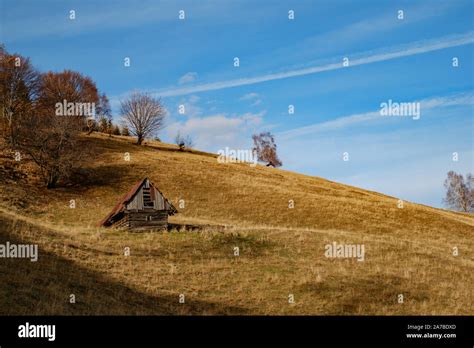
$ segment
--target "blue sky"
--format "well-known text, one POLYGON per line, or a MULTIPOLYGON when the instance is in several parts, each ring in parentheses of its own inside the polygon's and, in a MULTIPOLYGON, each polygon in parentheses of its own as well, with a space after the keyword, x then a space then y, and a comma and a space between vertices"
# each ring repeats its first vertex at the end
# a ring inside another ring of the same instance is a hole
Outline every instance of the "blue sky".
POLYGON ((42 1, 0 0, 0 39, 9 51, 28 56, 41 71, 73 69, 92 77, 100 90, 110 96, 117 121, 119 101, 133 90, 147 91, 161 97, 168 111, 167 126, 159 135, 162 140, 171 142, 178 131, 191 135, 197 148, 213 152, 226 147, 237 149, 251 148, 251 134, 269 130, 275 135, 283 168, 385 193, 407 200, 438 207, 442 207, 443 181, 449 169, 463 173, 474 172, 474 108, 474 1, 341 1, 235 0, 205 1, 42 1), (411 117, 381 117, 380 104, 389 100, 400 102, 420 102, 421 116, 416 121, 411 117), (288 20, 288 10, 294 10, 295 20, 288 20), (124 57, 130 57, 131 67, 124 67, 124 57), (179 10, 185 10, 185 20, 178 19, 179 10), (76 20, 69 19, 69 10, 75 10, 76 20), (180 104, 185 106, 185 115, 177 113, 180 104), (234 67, 234 57, 240 58, 240 67, 234 67), (289 104, 294 105, 295 114, 288 114, 289 104), (345 56, 350 60, 348 68, 342 65, 345 56), (349 161, 343 161, 343 152, 349 153, 349 161), (453 162, 453 152, 458 152, 459 160, 453 162), (458 58, 459 66, 453 67, 453 57, 458 58), (403 10, 403 19, 399 19, 399 10, 403 10))

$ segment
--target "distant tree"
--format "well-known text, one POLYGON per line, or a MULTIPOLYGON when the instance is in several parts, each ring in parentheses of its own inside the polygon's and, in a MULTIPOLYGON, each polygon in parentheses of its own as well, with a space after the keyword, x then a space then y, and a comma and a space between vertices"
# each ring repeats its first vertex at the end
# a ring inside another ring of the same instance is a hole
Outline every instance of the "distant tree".
POLYGON ((95 131, 97 132, 99 130, 97 121, 96 120, 92 118, 88 118, 86 122, 86 126, 85 129, 87 133, 87 135, 89 135, 93 132, 95 131))
POLYGON ((446 195, 443 201, 449 208, 460 211, 468 212, 472 212, 474 209, 474 178, 472 174, 468 173, 465 180, 462 174, 459 174, 453 171, 447 173, 447 178, 444 183, 444 186, 446 190, 446 195))
POLYGON ((99 131, 105 133, 109 134, 109 137, 112 133, 112 122, 113 118, 109 100, 105 93, 102 93, 99 98, 98 103, 96 106, 96 118, 98 119, 99 127, 99 131))
POLYGON ((121 133, 122 136, 130 136, 129 130, 128 127, 124 126, 122 126, 121 133))
POLYGON ((107 119, 106 117, 102 115, 103 116, 99 116, 98 123, 98 128, 99 132, 104 133, 108 133, 109 124, 107 119))
POLYGON ((23 124, 18 135, 17 147, 30 156, 40 169, 43 180, 48 188, 54 188, 60 179, 67 179, 76 167, 80 167, 85 156, 87 149, 78 145, 80 133, 84 127, 86 116, 81 114, 58 113, 58 105, 66 101, 72 105, 83 105, 83 103, 98 103, 98 93, 95 84, 91 79, 73 71, 65 71, 60 73, 49 72, 41 75, 40 89, 35 107, 35 112, 22 119, 23 124))
POLYGON ((2 129, 2 134, 7 144, 14 146, 16 143, 18 130, 23 124, 22 120, 28 114, 33 112, 38 94, 40 81, 40 75, 30 62, 29 58, 26 58, 17 54, 9 54, 2 45, 0 48, 0 125, 2 129))
POLYGON ((188 135, 184 136, 183 137, 179 131, 178 130, 177 136, 176 134, 175 141, 176 145, 178 145, 180 149, 180 151, 182 151, 186 148, 190 148, 194 146, 194 144, 191 137, 188 135))
POLYGON ((137 144, 141 145, 144 139, 153 135, 164 127, 165 109, 160 99, 156 99, 148 94, 136 92, 124 101, 121 102, 121 107, 120 109, 124 125, 128 127, 131 134, 137 137, 137 144))
POLYGON ((254 134, 252 137, 254 144, 253 151, 259 161, 267 163, 267 166, 280 167, 282 164, 277 155, 277 146, 275 142, 274 136, 269 132, 263 132, 259 134, 254 134))
POLYGON ((115 135, 121 135, 121 131, 119 126, 117 125, 113 125, 112 129, 113 127, 112 134, 115 135))
POLYGON ((114 125, 111 119, 108 119, 107 122, 107 135, 108 133, 110 138, 113 133, 114 129, 114 125))

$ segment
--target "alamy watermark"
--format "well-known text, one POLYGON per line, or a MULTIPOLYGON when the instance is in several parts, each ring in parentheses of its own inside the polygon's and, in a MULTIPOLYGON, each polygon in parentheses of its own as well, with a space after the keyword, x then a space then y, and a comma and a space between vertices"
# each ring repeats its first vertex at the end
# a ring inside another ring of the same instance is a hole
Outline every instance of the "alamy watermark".
POLYGON ((256 154, 255 151, 246 149, 230 149, 229 147, 225 147, 225 149, 218 150, 218 157, 217 159, 218 163, 231 163, 246 162, 251 164, 249 165, 253 167, 257 166, 258 158, 256 154))
POLYGON ((58 102, 55 104, 56 112, 56 116, 85 116, 91 118, 95 117, 96 112, 95 109, 95 103, 83 102, 68 102, 64 98, 63 102, 58 102))
POLYGON ((380 105, 380 115, 383 116, 408 117, 412 117, 414 121, 419 119, 421 115, 420 102, 395 102, 390 99, 389 98, 388 102, 382 102, 380 105))
POLYGON ((41 325, 31 324, 27 321, 25 324, 18 327, 18 338, 46 338, 50 341, 55 341, 56 334, 55 325, 41 325))
POLYGON ((339 244, 336 242, 332 242, 334 243, 325 245, 325 253, 324 253, 327 258, 355 258, 360 262, 364 261, 365 257, 365 249, 364 244, 339 244))
POLYGON ((31 262, 36 262, 38 259, 38 245, 34 244, 13 244, 8 241, 4 244, 0 244, 0 258, 29 258, 31 262))

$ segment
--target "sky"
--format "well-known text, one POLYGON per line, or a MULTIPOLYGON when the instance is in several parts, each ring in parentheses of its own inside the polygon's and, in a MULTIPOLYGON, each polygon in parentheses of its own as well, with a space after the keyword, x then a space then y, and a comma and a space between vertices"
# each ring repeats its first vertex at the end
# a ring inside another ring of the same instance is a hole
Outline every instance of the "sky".
POLYGON ((177 132, 190 135, 198 149, 216 153, 224 149, 252 149, 252 134, 269 131, 275 136, 282 168, 387 194, 405 200, 441 208, 444 194, 443 182, 450 169, 463 174, 474 171, 474 58, 474 1, 326 0, 289 0, 111 1, 66 0, 48 1, 0 0, 0 40, 9 52, 28 56, 40 71, 72 69, 91 77, 111 101, 115 120, 120 122, 119 105, 130 93, 138 90, 160 97, 167 110, 166 126, 158 135, 162 141, 173 142, 177 132), (414 109, 401 116, 382 115, 382 104, 413 103, 414 109), (420 107, 418 116, 413 115, 416 104, 420 107), (184 105, 185 114, 179 113, 179 105, 184 105), (184 11, 184 19, 179 19, 180 11, 184 11), (295 113, 288 113, 291 104, 295 113), (125 66, 127 56, 131 66, 125 66))

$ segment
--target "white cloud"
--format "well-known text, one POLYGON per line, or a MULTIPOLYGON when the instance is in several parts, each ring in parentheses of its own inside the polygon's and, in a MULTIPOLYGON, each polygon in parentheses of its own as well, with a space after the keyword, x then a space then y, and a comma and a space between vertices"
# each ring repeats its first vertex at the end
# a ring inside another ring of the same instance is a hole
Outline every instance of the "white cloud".
POLYGON ((239 100, 244 101, 254 101, 249 105, 252 106, 257 106, 261 104, 262 102, 263 101, 259 98, 259 94, 258 93, 250 92, 252 93, 248 93, 239 98, 239 100))
POLYGON ((198 74, 195 72, 188 72, 179 78, 178 82, 179 84, 183 84, 190 83, 196 80, 198 74))
POLYGON ((225 114, 218 114, 205 117, 199 117, 191 118, 183 122, 175 122, 167 127, 168 137, 173 138, 178 131, 182 134, 190 135, 195 143, 196 148, 214 152, 227 146, 233 148, 244 148, 249 144, 251 134, 257 126, 261 124, 265 111, 258 113, 246 113, 242 115, 233 116, 229 116, 225 114))
MULTIPOLYGON (((434 39, 414 42, 406 45, 384 48, 379 50, 349 55, 350 63, 350 67, 391 60, 397 58, 411 56, 430 52, 474 43, 474 32, 467 33, 434 39)), ((308 75, 329 71, 349 68, 343 66, 342 59, 340 57, 332 59, 333 63, 288 71, 257 76, 255 77, 213 82, 194 86, 157 90, 152 92, 160 96, 167 97, 217 90, 261 83, 276 80, 308 75)))
POLYGON ((176 106, 176 110, 179 110, 180 106, 184 106, 184 114, 180 114, 178 113, 179 116, 184 116, 190 118, 201 116, 203 113, 203 108, 197 104, 201 100, 200 96, 192 95, 188 97, 184 97, 180 99, 176 106))
POLYGON ((244 95, 240 98, 239 99, 239 100, 243 100, 242 101, 255 99, 259 97, 258 93, 250 92, 252 93, 248 93, 244 95))

